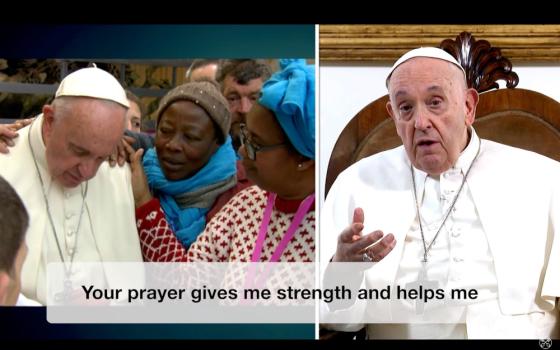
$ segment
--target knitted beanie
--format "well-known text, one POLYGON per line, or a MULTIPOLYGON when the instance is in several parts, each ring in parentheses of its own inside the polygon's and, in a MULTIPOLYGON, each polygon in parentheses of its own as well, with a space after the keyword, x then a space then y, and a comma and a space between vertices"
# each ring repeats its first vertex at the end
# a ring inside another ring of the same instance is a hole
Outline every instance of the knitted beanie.
POLYGON ((216 122, 220 130, 224 140, 226 139, 229 134, 231 119, 231 114, 228 107, 228 103, 219 90, 217 84, 209 81, 199 81, 197 82, 192 82, 177 86, 166 94, 162 99, 156 114, 158 124, 165 109, 175 102, 183 100, 191 101, 205 110, 208 115, 216 122))

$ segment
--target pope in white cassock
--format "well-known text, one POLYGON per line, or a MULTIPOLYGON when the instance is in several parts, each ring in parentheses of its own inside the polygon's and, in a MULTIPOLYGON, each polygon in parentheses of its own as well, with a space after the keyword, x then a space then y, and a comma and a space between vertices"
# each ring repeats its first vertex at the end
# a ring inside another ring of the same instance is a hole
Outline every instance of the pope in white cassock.
MULTIPOLYGON (((22 269, 22 291, 25 296, 45 304, 47 300, 46 290, 47 266, 49 262, 64 262, 66 278, 75 278, 75 262, 142 261, 139 242, 135 224, 133 196, 130 183, 130 171, 129 166, 110 168, 105 160, 112 154, 123 135, 128 102, 125 92, 118 81, 110 74, 95 67, 81 69, 69 75, 61 82, 52 104, 44 106, 42 112, 31 125, 21 129, 9 154, 0 154, 0 173, 16 190, 22 199, 31 218, 26 241, 29 250, 22 269)), ((118 282, 119 277, 106 271, 90 277, 98 288, 118 282)), ((72 293, 78 286, 60 285, 60 293, 72 293)))
POLYGON ((343 310, 331 310, 327 304, 321 305, 322 321, 327 328, 352 332, 367 324, 368 338, 549 338, 558 336, 558 298, 560 289, 560 163, 535 153, 478 138, 473 126, 478 98, 476 90, 467 87, 464 70, 454 58, 441 49, 421 48, 408 52, 395 63, 387 79, 390 100, 386 105, 404 145, 360 160, 340 174, 329 192, 321 214, 321 259, 323 267, 329 262, 374 262, 364 273, 362 288, 392 287, 393 304, 387 309, 373 302, 358 300, 343 310), (448 307, 430 309, 430 303, 395 297, 396 287, 413 288, 423 283, 425 288, 433 283, 447 292, 454 289, 476 290, 476 297, 463 299, 448 307), (386 318, 399 309, 409 308, 422 315, 441 314, 433 323, 389 323, 386 318), (341 319, 354 321, 341 324, 341 319))

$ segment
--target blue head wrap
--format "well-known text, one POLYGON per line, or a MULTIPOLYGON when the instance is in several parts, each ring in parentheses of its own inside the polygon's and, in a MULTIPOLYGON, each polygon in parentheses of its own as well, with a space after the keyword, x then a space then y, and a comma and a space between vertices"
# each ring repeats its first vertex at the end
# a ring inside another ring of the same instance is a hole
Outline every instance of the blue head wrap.
POLYGON ((259 103, 273 112, 282 128, 297 151, 304 156, 311 159, 315 159, 315 66, 307 65, 304 59, 279 59, 281 70, 273 75, 269 80, 264 83, 259 103))

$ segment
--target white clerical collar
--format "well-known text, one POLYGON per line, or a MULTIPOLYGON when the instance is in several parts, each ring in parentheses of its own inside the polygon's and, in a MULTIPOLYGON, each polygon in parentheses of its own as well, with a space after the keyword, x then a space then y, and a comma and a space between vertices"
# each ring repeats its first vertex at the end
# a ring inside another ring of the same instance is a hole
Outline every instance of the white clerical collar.
POLYGON ((470 138, 469 142, 467 146, 460 155, 454 167, 455 168, 460 168, 464 176, 467 171, 477 155, 478 151, 479 143, 479 138, 472 126, 469 127, 470 133, 470 138))
MULTIPOLYGON (((461 153, 455 165, 439 176, 441 176, 445 173, 449 171, 460 169, 463 176, 465 175, 472 162, 473 162, 477 154, 479 145, 479 138, 472 126, 469 127, 470 133, 470 138, 469 142, 467 146, 461 153)), ((416 190, 419 195, 418 201, 422 203, 425 182, 429 174, 413 166, 416 186, 416 190)), ((438 181, 440 179, 435 179, 438 181)))
POLYGON ((42 127, 44 119, 41 113, 32 123, 29 127, 29 137, 30 143, 36 158, 39 169, 40 169, 41 175, 44 181, 45 189, 48 194, 48 191, 52 182, 52 177, 48 170, 48 166, 46 158, 46 149, 42 135, 42 127))

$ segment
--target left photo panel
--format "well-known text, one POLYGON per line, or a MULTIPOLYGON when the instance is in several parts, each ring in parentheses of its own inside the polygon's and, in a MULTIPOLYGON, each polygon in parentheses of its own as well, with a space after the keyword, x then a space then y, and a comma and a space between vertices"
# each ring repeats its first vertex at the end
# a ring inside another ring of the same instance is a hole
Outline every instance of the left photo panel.
POLYGON ((5 202, 0 212, 0 305, 17 307, 0 308, 0 318, 7 326, 1 337, 21 339, 315 339, 315 300, 301 297, 298 291, 315 289, 316 233, 315 215, 316 103, 315 25, 36 25, 5 28, 10 35, 4 57, 0 57, 0 193, 5 202), (30 334, 15 326, 24 320, 38 331, 30 334))

